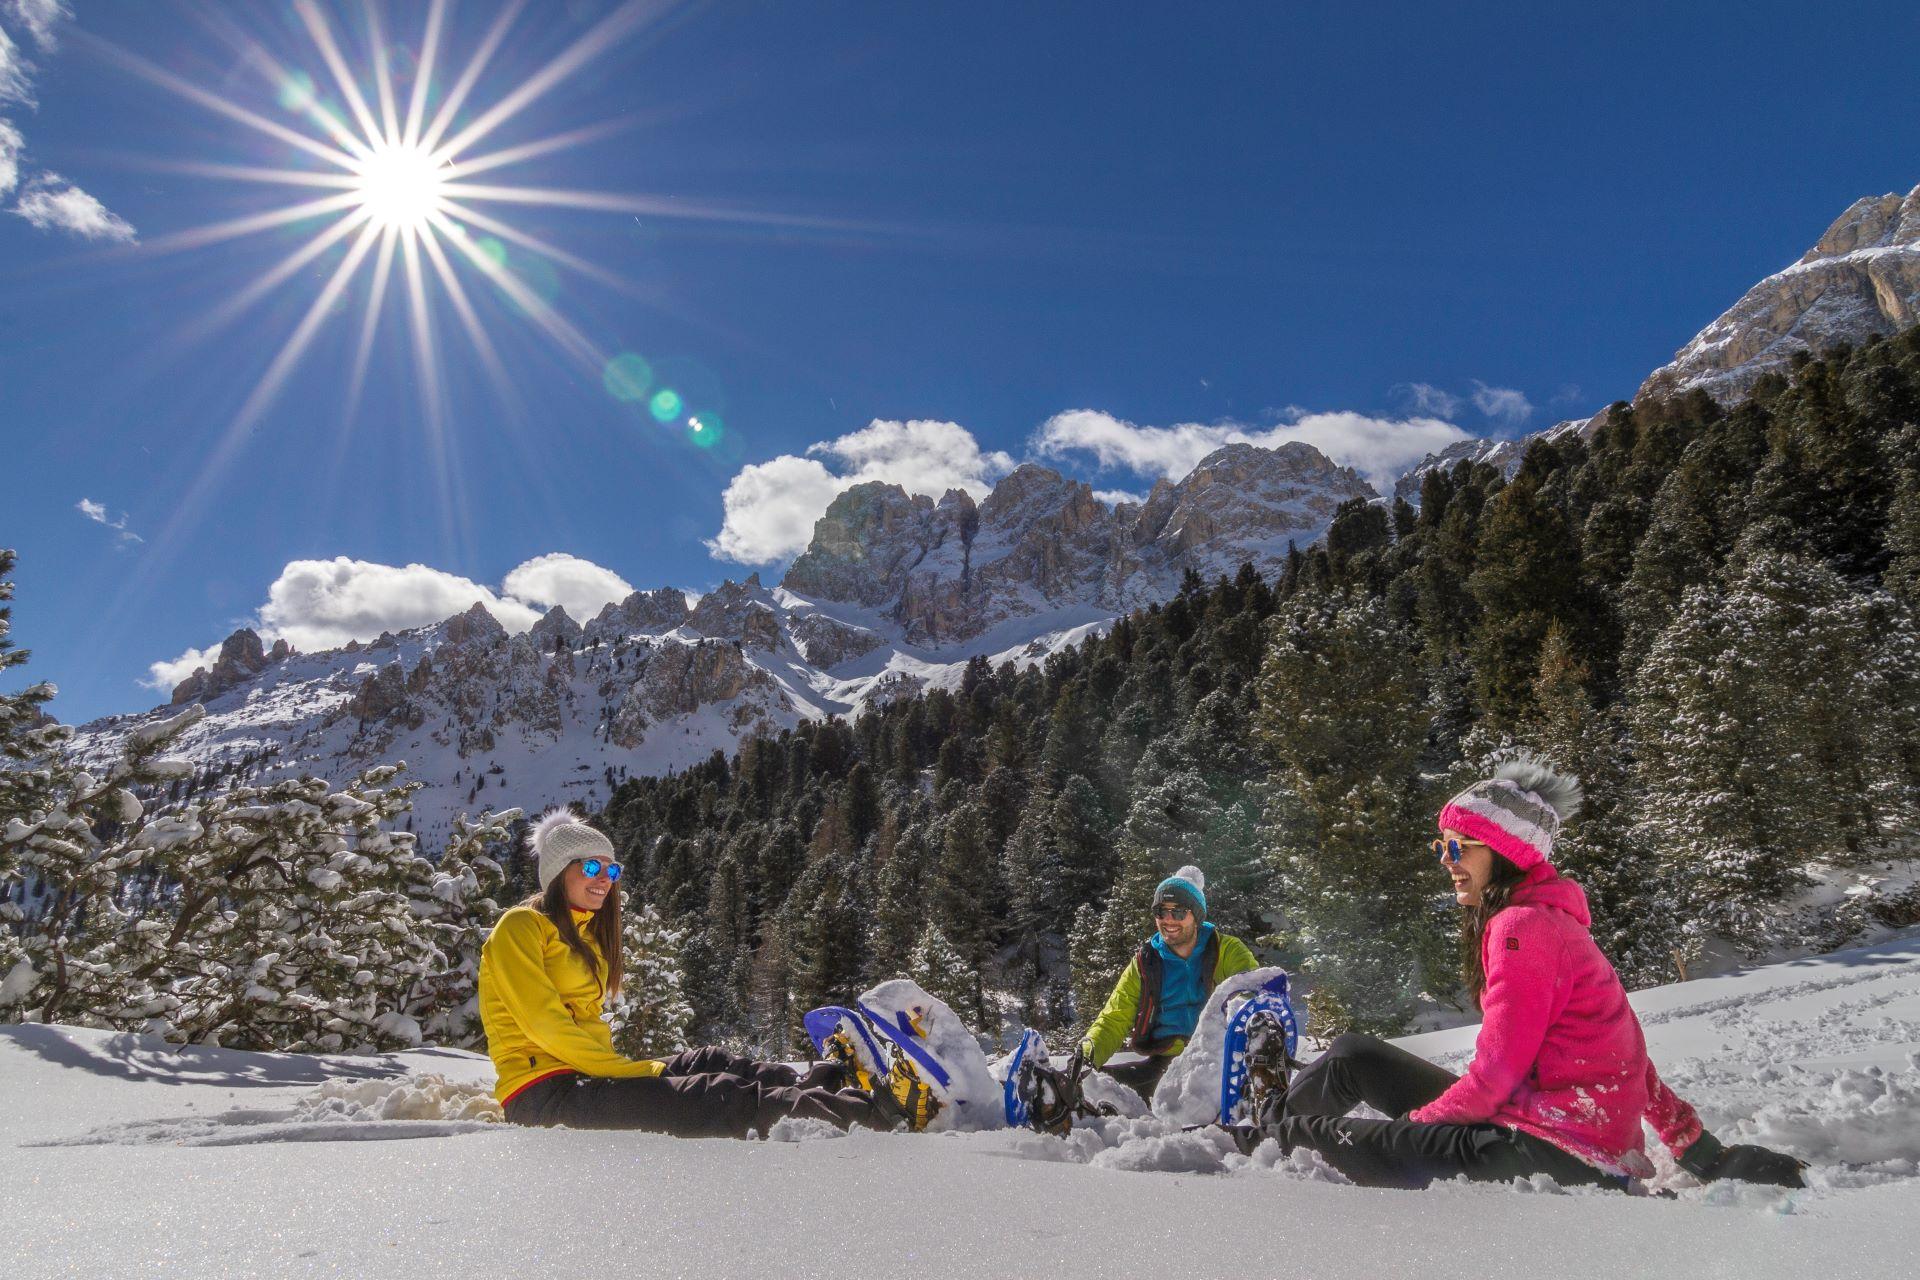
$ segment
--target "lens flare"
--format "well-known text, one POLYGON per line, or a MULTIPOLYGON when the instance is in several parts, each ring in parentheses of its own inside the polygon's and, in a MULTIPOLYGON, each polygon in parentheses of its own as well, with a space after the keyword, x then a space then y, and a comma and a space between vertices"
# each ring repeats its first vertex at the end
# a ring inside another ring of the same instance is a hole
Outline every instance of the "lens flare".
POLYGON ((649 403, 649 409, 655 419, 663 424, 669 423, 680 415, 683 405, 681 395, 672 388, 663 388, 654 395, 649 403))
POLYGON ((650 365, 643 357, 633 353, 622 353, 608 362, 603 373, 602 382, 609 395, 624 403, 638 402, 646 398, 652 385, 653 375, 650 365))

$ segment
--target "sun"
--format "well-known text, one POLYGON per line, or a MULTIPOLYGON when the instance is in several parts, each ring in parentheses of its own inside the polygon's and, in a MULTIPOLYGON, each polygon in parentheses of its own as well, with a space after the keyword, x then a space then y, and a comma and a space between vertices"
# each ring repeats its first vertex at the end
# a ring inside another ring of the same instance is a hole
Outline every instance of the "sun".
POLYGON ((97 37, 88 42, 106 60, 250 132, 250 163, 194 160, 149 163, 195 177, 274 189, 281 199, 241 216, 151 237, 138 246, 142 256, 201 251, 246 238, 273 237, 286 253, 222 296, 210 314, 185 322, 171 340, 180 347, 204 342, 280 293, 313 288, 312 297, 202 462, 199 477, 179 498, 163 544, 209 503, 215 486, 325 333, 348 359, 340 373, 342 445, 355 424, 375 352, 392 349, 409 362, 443 513, 456 507, 448 341, 463 337, 499 405, 522 400, 496 337, 524 325, 621 400, 641 400, 658 425, 684 427, 684 438, 701 449, 714 449, 727 432, 712 408, 687 405, 677 390, 610 374, 615 358, 556 307, 560 270, 637 299, 660 301, 637 284, 521 225, 513 210, 538 209, 731 224, 768 233, 865 234, 860 224, 655 194, 557 188, 514 177, 532 161, 552 161, 632 127, 632 115, 510 142, 501 139, 607 52, 668 19, 676 0, 610 0, 605 13, 530 71, 509 67, 523 36, 549 33, 556 25, 544 0, 499 0, 463 60, 449 59, 455 0, 282 0, 307 41, 255 35, 208 8, 200 18, 260 81, 235 99, 97 37), (389 9, 421 18, 415 39, 396 44, 387 33, 389 9))
POLYGON ((384 139, 373 146, 368 157, 355 165, 356 191, 360 208, 376 228, 418 235, 428 229, 436 217, 445 213, 446 190, 452 167, 424 147, 384 139))

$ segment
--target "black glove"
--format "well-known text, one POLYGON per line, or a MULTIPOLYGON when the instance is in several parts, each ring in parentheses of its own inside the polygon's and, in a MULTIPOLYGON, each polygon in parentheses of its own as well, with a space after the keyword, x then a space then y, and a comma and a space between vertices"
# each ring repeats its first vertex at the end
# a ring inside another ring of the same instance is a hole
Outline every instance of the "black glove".
POLYGON ((1751 1144, 1724 1145, 1711 1134, 1704 1131, 1677 1160, 1680 1166, 1703 1180, 1709 1182, 1725 1178, 1751 1183, 1803 1189, 1806 1163, 1789 1155, 1751 1144))

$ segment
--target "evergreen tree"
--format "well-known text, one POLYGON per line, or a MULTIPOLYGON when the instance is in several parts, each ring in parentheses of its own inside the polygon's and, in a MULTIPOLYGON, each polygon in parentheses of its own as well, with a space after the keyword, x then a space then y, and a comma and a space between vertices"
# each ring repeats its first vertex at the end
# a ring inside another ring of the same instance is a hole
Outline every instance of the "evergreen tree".
POLYGON ((1276 765, 1273 850, 1282 933, 1302 956, 1307 982, 1334 997, 1357 1029, 1390 1032, 1404 1028, 1422 991, 1452 988, 1437 898, 1440 885, 1428 848, 1435 805, 1418 767, 1428 722, 1411 637, 1395 626, 1380 601, 1301 598, 1277 613, 1260 682, 1257 733, 1276 765))
POLYGON ((623 944, 626 967, 620 994, 610 1002, 607 1012, 616 1051, 637 1059, 662 1059, 685 1048, 694 1014, 683 994, 682 945, 686 932, 670 928, 650 904, 623 911, 623 944))
POLYGON ((1151 850, 1123 840, 1120 873, 1102 907, 1084 906, 1077 912, 1068 942, 1075 1025, 1084 1033, 1143 940, 1153 932, 1150 913, 1154 888, 1164 876, 1151 850))
POLYGON ((937 925, 930 923, 924 929, 910 954, 907 967, 908 975, 930 995, 943 1001, 970 1026, 978 1028, 982 996, 979 973, 951 943, 937 925), (970 1019, 967 1010, 975 1011, 970 1019))
POLYGON ((1775 936, 1782 901, 1812 858, 1850 860, 1878 850, 1907 817, 1910 791, 1893 725, 1873 601, 1851 591, 1830 568, 1794 555, 1762 550, 1742 555, 1725 592, 1695 587, 1655 643, 1639 675, 1633 712, 1645 837, 1679 887, 1688 954, 1695 954, 1714 933, 1754 950, 1775 936))

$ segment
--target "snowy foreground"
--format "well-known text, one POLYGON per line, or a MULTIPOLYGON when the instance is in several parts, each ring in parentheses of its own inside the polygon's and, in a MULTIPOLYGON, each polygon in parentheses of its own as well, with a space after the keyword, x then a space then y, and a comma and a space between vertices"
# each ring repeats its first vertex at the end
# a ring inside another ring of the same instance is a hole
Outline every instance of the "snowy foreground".
MULTIPOLYGON (((0 1026, 0 1256, 9 1277, 287 1275, 656 1277, 950 1275, 1330 1277, 1443 1276, 1909 1277, 1920 1273, 1920 934, 1868 948, 1643 992, 1634 998, 1662 1072, 1726 1140, 1762 1140, 1816 1162, 1806 1192, 1672 1182, 1676 1200, 1531 1186, 1447 1185, 1422 1194, 1358 1189, 1269 1145, 1247 1160, 1212 1133, 1181 1134, 1151 1120, 1108 1121, 1061 1141, 1024 1133, 829 1136, 808 1127, 756 1143, 509 1128, 492 1122, 487 1061, 451 1050, 334 1060, 169 1047, 138 1037, 56 1027, 0 1026)), ((1472 1044, 1472 1028, 1410 1038, 1411 1048, 1456 1066, 1472 1044)))

